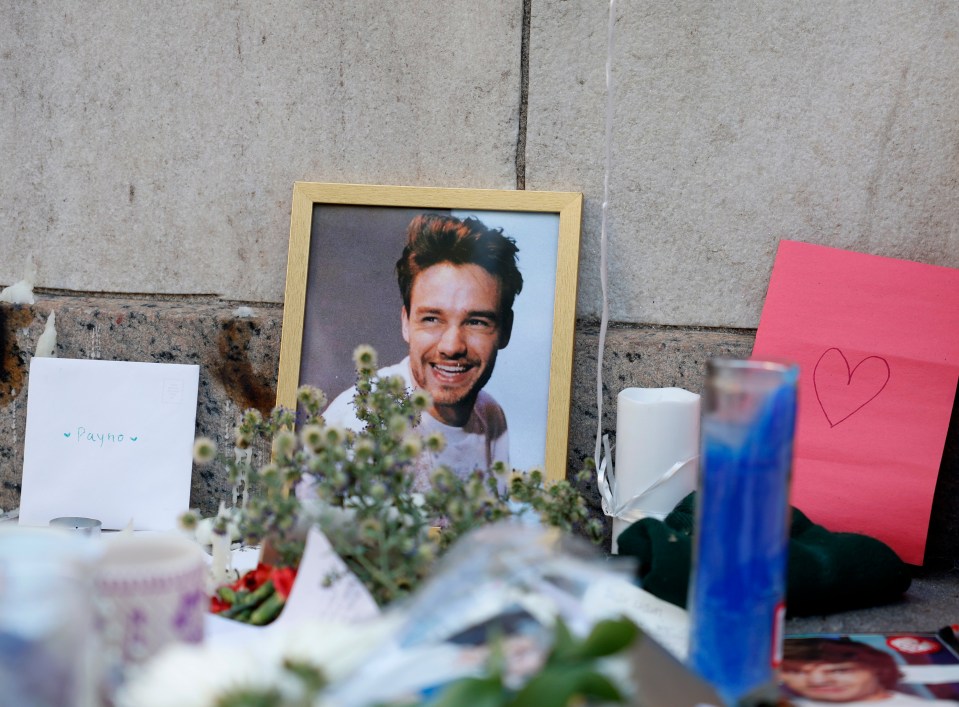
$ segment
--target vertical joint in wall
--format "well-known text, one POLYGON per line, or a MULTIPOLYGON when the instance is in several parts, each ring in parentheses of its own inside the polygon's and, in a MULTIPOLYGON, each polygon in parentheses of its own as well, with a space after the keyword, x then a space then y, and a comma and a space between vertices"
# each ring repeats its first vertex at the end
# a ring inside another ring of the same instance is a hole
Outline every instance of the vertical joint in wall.
POLYGON ((520 86, 518 125, 515 162, 516 170, 516 188, 523 191, 526 187, 526 153, 527 131, 529 75, 529 56, 531 13, 532 0, 524 0, 521 37, 520 86))

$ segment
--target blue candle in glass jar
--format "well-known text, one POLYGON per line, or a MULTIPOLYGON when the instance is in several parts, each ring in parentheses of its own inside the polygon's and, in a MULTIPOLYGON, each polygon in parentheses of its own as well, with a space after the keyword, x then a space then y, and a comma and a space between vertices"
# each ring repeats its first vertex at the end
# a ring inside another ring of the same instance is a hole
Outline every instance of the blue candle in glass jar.
POLYGON ((702 425, 700 478, 697 499, 693 570, 689 601, 691 624, 689 665, 714 686, 727 703, 734 704, 750 696, 775 696, 782 638, 789 525, 789 488, 796 414, 798 367, 757 361, 716 360, 710 362, 702 425))

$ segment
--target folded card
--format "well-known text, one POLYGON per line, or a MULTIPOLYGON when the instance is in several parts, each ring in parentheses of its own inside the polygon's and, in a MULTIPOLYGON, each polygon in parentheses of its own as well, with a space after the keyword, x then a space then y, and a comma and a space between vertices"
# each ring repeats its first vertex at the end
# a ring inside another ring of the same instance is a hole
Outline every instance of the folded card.
POLYGON ((776 257, 752 357, 792 360, 801 366, 800 401, 796 438, 792 502, 817 523, 833 531, 849 531, 873 536, 891 546, 907 564, 922 564, 932 502, 959 375, 959 270, 782 240, 776 257))
POLYGON ((197 365, 189 365, 49 358, 32 358, 30 365, 20 515, 22 525, 46 525, 53 517, 78 516, 99 519, 105 529, 121 529, 132 523, 135 530, 167 530, 176 527, 177 516, 189 507, 199 372, 197 365))

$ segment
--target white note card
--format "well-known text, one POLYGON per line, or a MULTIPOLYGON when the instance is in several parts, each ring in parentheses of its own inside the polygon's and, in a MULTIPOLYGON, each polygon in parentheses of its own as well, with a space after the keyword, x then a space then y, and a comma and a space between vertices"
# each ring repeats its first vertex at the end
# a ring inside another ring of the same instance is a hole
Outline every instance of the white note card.
POLYGON ((177 517, 189 508, 193 449, 198 392, 199 366, 191 365, 33 357, 30 363, 20 514, 20 525, 46 526, 52 517, 77 516, 101 520, 104 529, 123 529, 132 521, 135 530, 169 530, 176 527, 177 517))
POLYGON ((371 594, 335 551, 326 536, 314 526, 309 531, 305 548, 290 595, 285 606, 276 623, 282 625, 305 620, 320 620, 344 623, 358 622, 376 617, 381 613, 371 594))

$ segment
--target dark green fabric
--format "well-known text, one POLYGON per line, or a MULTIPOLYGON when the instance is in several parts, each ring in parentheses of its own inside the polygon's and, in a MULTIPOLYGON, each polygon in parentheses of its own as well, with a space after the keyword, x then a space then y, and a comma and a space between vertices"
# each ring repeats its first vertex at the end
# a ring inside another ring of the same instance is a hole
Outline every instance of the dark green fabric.
MULTIPOLYGON (((793 507, 790 532, 786 606, 790 616, 819 615, 889 603, 900 598, 911 584, 910 570, 889 547, 880 541, 864 535, 831 532, 813 523, 799 510, 793 507)), ((637 557, 639 561, 639 578, 644 589, 664 600, 682 607, 686 606, 691 564, 695 511, 695 492, 682 500, 663 521, 646 518, 631 525, 618 536, 618 553, 637 557)))

